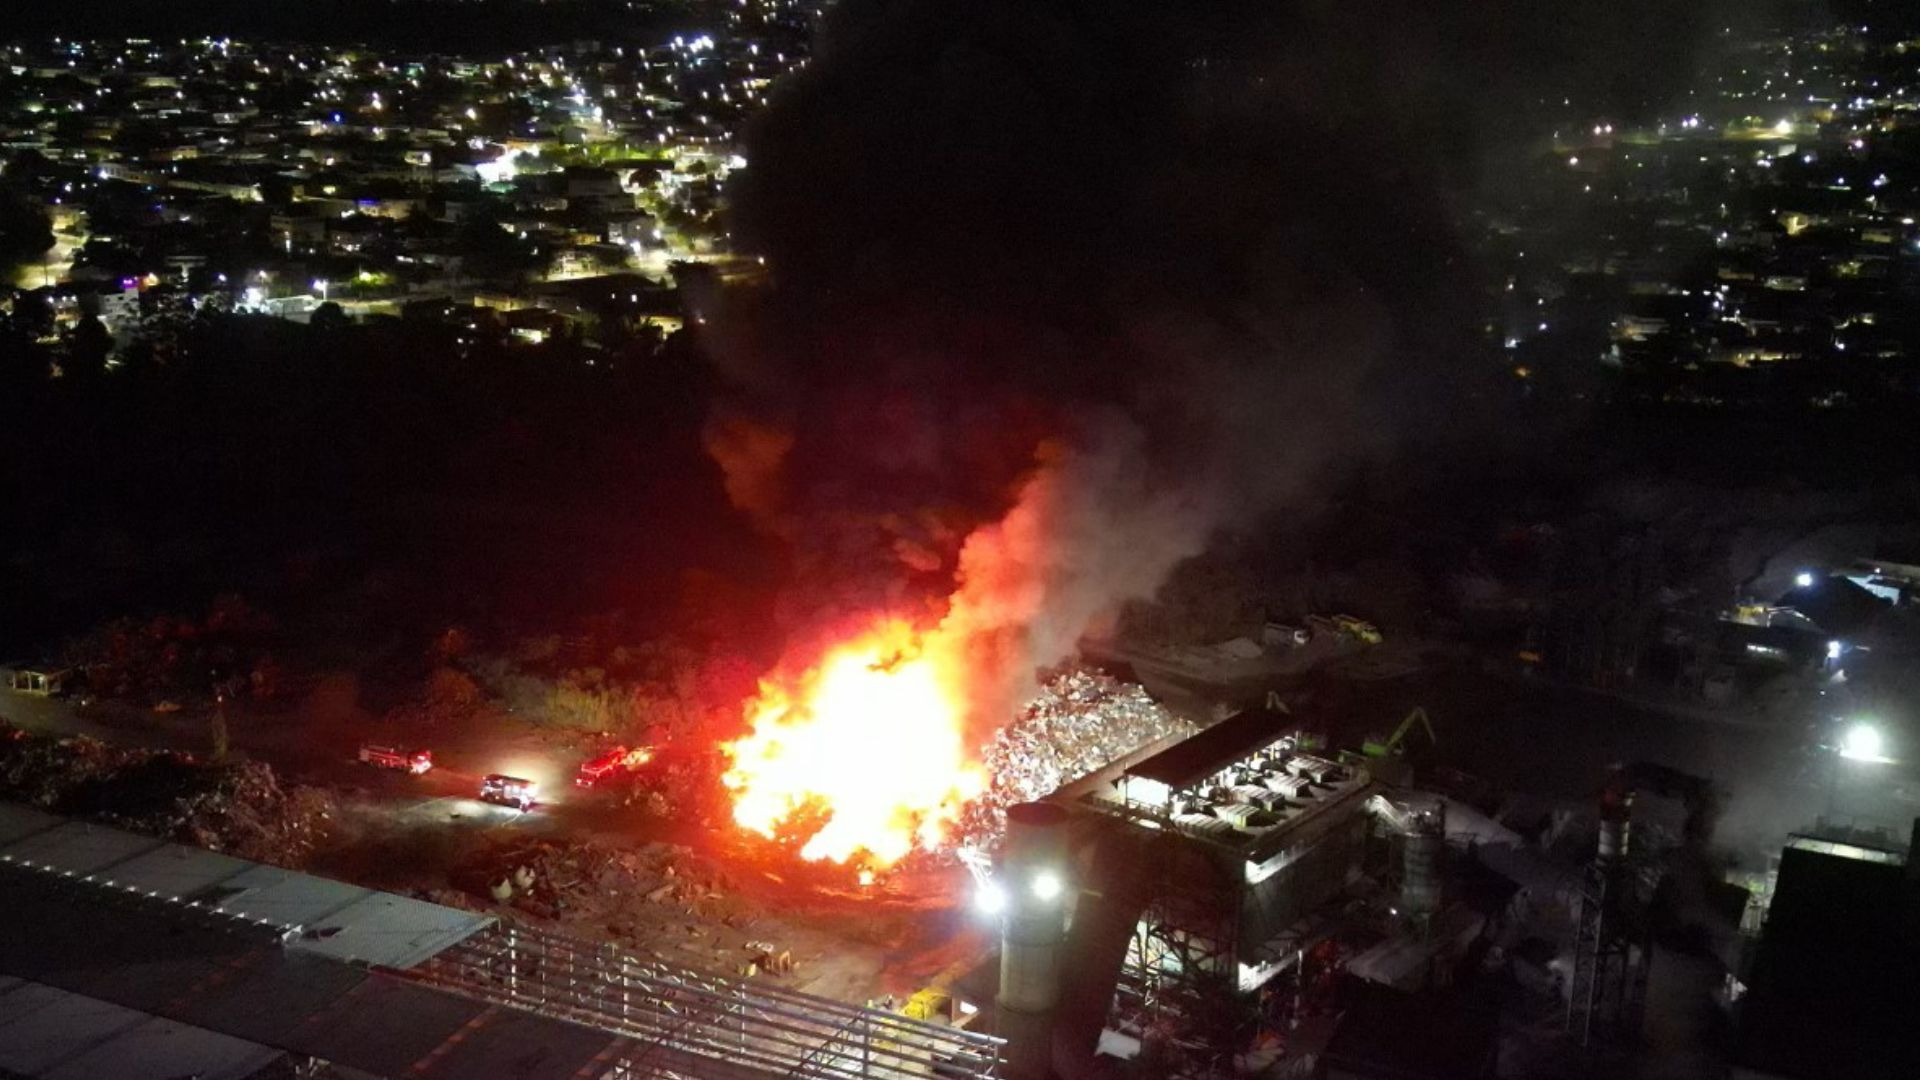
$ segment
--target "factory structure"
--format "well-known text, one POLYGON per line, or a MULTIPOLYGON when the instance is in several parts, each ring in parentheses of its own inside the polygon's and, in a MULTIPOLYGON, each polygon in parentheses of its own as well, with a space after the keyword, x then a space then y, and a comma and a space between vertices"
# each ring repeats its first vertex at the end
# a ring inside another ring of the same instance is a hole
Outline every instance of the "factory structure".
POLYGON ((1279 1069, 1275 1074, 1434 1080, 1491 1076, 1501 1047, 1495 1011, 1454 988, 1456 974, 1511 964, 1504 952, 1546 927, 1560 945, 1536 967, 1562 1005, 1555 1024, 1565 1044, 1598 1060, 1626 1050, 1637 1036, 1653 950, 1648 910, 1674 830, 1657 825, 1642 844, 1632 829, 1635 796, 1672 779, 1615 771, 1590 805, 1562 812, 1559 856, 1453 796, 1406 786, 1405 762, 1329 752, 1283 711, 1250 708, 1200 731, 1146 745, 1034 802, 1013 808, 992 889, 1002 935, 998 962, 978 970, 962 991, 1005 1045, 1004 1072, 1012 1080, 1106 1076, 1223 1077, 1279 1069))
POLYGON ((1339 894, 1362 861, 1370 824, 1365 805, 1376 788, 1366 771, 1299 750, 1284 716, 1251 710, 1119 769, 1117 776, 1090 778, 1062 793, 1063 803, 1114 818, 1140 833, 1134 840, 1151 851, 1154 876, 1128 948, 1118 995, 1116 1019, 1142 1026, 1151 1015, 1206 1009, 1215 986, 1243 994, 1257 991, 1298 958, 1306 916, 1339 894))
POLYGON ((1198 732, 1149 744, 1056 791, 1043 801, 1013 808, 994 893, 1004 933, 993 992, 977 977, 972 997, 993 1000, 992 1029, 1007 1040, 1006 1074, 1014 1080, 1092 1075, 1096 1058, 1137 1075, 1224 1077, 1331 1035, 1305 1024, 1329 985, 1356 972, 1394 991, 1425 989, 1452 966, 1488 923, 1445 887, 1445 803, 1388 788, 1359 757, 1330 757, 1283 712, 1253 708, 1198 732))

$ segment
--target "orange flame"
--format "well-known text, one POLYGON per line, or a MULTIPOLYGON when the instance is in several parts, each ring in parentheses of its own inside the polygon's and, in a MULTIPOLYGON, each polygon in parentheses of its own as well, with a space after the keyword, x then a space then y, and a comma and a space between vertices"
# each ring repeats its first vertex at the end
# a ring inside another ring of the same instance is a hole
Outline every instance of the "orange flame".
POLYGON ((965 802, 983 790, 985 777, 965 746, 963 670, 939 645, 939 635, 925 635, 903 620, 886 618, 851 640, 830 649, 816 665, 793 679, 765 680, 747 711, 752 733, 724 748, 734 763, 723 779, 734 795, 734 818, 739 825, 768 837, 816 812, 825 820, 801 848, 802 858, 888 866, 917 848, 934 849, 965 802))

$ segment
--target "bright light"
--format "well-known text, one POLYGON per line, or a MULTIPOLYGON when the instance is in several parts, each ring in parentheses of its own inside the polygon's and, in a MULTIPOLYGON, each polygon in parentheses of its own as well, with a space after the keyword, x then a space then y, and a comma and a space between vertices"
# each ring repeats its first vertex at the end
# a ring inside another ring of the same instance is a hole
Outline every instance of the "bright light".
POLYGON ((970 761, 964 735, 964 671, 960 657, 943 640, 924 635, 905 621, 884 619, 862 634, 829 649, 817 664, 793 676, 763 680, 759 697, 747 707, 751 734, 724 747, 733 764, 723 780, 733 794, 735 823, 773 838, 797 816, 806 819, 824 811, 824 820, 802 846, 801 857, 845 863, 863 851, 866 863, 887 867, 916 849, 935 849, 965 802, 985 787, 984 773, 970 761))
POLYGON ((1007 908, 1007 896, 1004 890, 999 884, 990 881, 982 883, 975 897, 975 904, 981 912, 988 915, 998 915, 1007 908))
POLYGON ((1776 132, 1783 135, 1790 133, 1793 128, 1793 124, 1791 120, 1787 119, 1781 119, 1775 126, 1776 132))
POLYGON ((1064 888, 1059 876, 1051 871, 1041 871, 1032 880, 1032 890, 1037 899, 1044 901, 1051 901, 1059 897, 1064 888))
POLYGON ((1842 757, 1859 761, 1881 762, 1887 760, 1883 757, 1884 743, 1883 736, 1877 728, 1868 723, 1860 722, 1850 727, 1843 736, 1839 752, 1842 757))
POLYGON ((1809 572, 1799 572, 1795 578, 1795 583, 1796 587, 1804 589, 1809 588, 1813 585, 1815 580, 1813 574, 1809 572))
POLYGON ((1841 655, 1843 648, 1843 642, 1836 640, 1828 642, 1827 651, 1827 657, 1830 659, 1838 659, 1841 655))

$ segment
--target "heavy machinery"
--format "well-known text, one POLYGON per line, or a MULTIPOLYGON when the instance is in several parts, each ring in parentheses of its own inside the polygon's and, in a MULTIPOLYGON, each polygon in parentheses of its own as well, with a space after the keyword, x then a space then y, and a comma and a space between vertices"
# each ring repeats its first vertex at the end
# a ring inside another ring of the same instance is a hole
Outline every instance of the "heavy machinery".
POLYGON ((1413 783, 1415 758, 1425 764, 1426 753, 1439 742, 1424 707, 1414 707, 1389 736, 1370 735, 1363 741, 1361 755, 1342 754, 1354 764, 1363 764, 1373 776, 1385 783, 1404 786, 1413 783), (1417 729, 1425 733, 1425 746, 1415 747, 1408 737, 1417 729))
POLYGON ((416 776, 432 769, 432 753, 426 750, 406 751, 394 747, 374 744, 363 744, 358 751, 358 760, 363 763, 410 773, 416 776))
POLYGON ((1365 645, 1377 645, 1383 642, 1383 634, 1374 624, 1350 615, 1340 614, 1333 616, 1333 623, 1342 632, 1365 645))
POLYGON ((1409 748, 1406 737, 1417 727, 1424 731, 1429 746, 1437 746, 1438 740, 1428 715, 1423 707, 1414 707, 1388 737, 1370 736, 1364 741, 1362 749, 1366 757, 1380 759, 1405 756, 1409 748))
POLYGON ((1374 624, 1350 615, 1338 614, 1327 616, 1317 614, 1306 617, 1307 627, 1315 637, 1325 636, 1344 637, 1365 645, 1379 645, 1384 640, 1382 632, 1374 624))
POLYGON ((531 780, 499 774, 491 774, 484 778, 478 797, 484 801, 514 807, 523 812, 531 809, 535 804, 537 784, 531 780))

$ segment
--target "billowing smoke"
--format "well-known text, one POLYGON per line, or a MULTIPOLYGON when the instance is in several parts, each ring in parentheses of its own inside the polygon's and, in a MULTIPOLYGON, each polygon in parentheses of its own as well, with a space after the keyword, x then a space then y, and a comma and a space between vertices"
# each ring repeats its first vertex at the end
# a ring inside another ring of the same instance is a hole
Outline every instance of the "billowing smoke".
MULTIPOLYGON (((1036 667, 1058 661, 1092 622, 1153 591, 1221 531, 1306 502, 1336 468, 1377 455, 1404 432, 1448 415, 1445 392, 1473 357, 1470 283, 1453 200, 1479 185, 1496 133, 1517 128, 1522 111, 1583 81, 1571 34, 1614 50, 1641 36, 1666 48, 1693 36, 1657 3, 1147 3, 1123 0, 842 0, 808 69, 782 86, 748 140, 749 169, 733 194, 736 239, 767 257, 773 282, 715 312, 713 345, 738 391, 709 424, 708 443, 736 503, 784 540, 794 555, 786 618, 797 629, 880 608, 935 625, 975 661, 976 738, 1008 716, 1036 667)), ((1607 101, 1623 117, 1637 101, 1607 101)))

